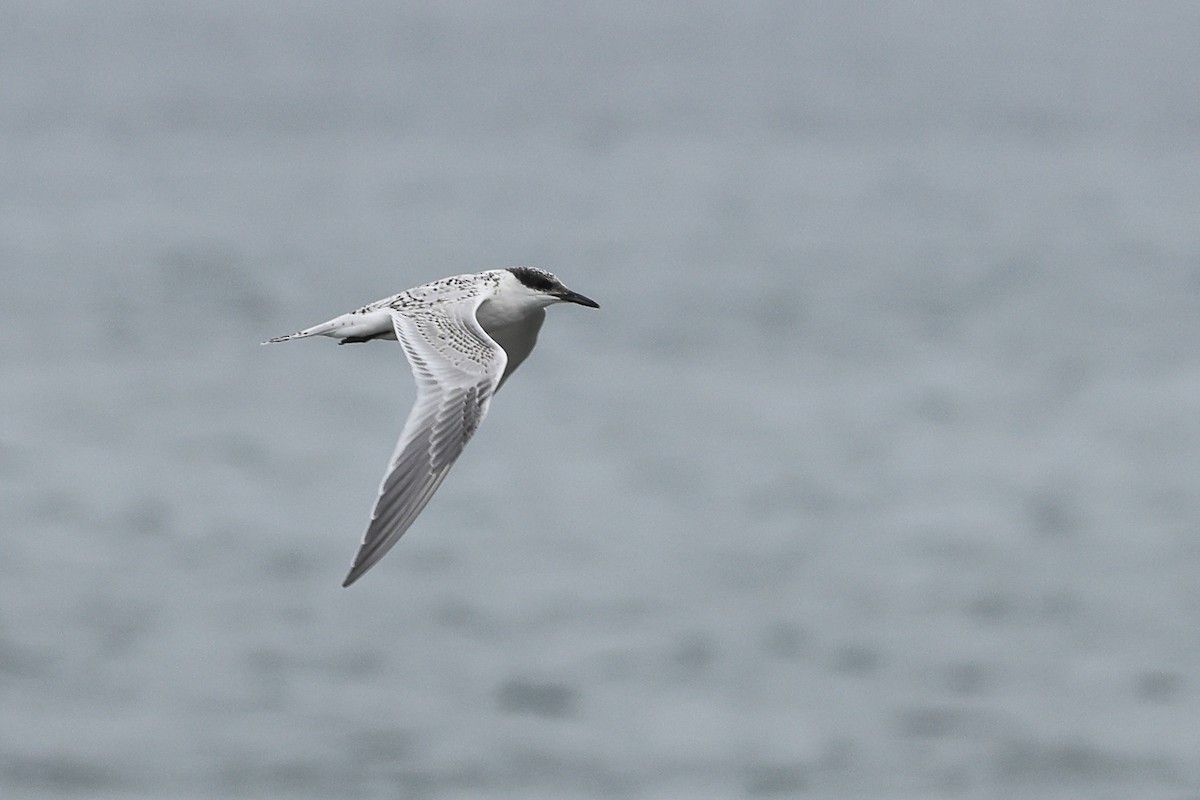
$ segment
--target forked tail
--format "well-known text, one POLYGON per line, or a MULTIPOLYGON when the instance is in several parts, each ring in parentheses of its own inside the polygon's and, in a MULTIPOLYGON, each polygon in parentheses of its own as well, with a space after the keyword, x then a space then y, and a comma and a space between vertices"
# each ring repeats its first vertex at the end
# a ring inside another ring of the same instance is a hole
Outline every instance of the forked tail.
POLYGON ((328 336, 342 340, 342 343, 366 341, 375 338, 395 338, 393 323, 390 309, 380 309, 371 310, 363 309, 342 315, 304 330, 270 339, 262 344, 268 344, 315 336, 328 336))
POLYGON ((283 342, 291 340, 325 334, 332 330, 330 323, 325 323, 313 327, 286 335, 275 337, 260 343, 264 345, 283 342))
POLYGON ((296 332, 296 333, 275 337, 260 343, 261 345, 265 345, 287 341, 292 339, 301 338, 311 335, 303 332, 296 332))

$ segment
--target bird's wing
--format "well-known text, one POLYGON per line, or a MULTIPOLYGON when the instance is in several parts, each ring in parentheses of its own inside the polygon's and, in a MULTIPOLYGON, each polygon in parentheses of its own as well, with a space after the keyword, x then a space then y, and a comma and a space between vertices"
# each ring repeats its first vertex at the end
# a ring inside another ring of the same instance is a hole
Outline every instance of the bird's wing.
POLYGON ((406 354, 417 385, 417 395, 383 479, 370 522, 343 586, 349 586, 384 556, 410 526, 428 502, 486 414, 492 396, 498 386, 507 361, 506 353, 480 326, 475 313, 484 298, 474 298, 470 301, 427 309, 409 309, 391 312, 395 333, 406 354))

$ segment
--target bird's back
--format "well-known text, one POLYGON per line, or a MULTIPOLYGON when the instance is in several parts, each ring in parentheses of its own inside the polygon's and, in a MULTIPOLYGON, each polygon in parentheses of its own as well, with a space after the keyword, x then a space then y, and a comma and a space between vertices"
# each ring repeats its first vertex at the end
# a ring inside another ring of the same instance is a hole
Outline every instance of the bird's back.
POLYGON ((499 270, 490 270, 485 272, 452 276, 411 288, 391 297, 376 302, 364 308, 372 310, 385 307, 390 307, 401 312, 428 308, 432 306, 458 304, 494 292, 500 281, 499 270))

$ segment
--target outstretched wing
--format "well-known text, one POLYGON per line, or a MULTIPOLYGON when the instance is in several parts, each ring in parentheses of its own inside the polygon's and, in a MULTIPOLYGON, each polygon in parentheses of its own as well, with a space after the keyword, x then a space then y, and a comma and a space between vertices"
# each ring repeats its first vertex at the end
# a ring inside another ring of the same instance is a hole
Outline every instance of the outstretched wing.
POLYGON ((410 526, 433 495, 483 419, 506 366, 507 354, 480 326, 475 313, 483 298, 429 308, 391 312, 395 333, 406 354, 417 385, 416 402, 407 419, 382 482, 368 528, 343 586, 349 586, 382 558, 410 526))

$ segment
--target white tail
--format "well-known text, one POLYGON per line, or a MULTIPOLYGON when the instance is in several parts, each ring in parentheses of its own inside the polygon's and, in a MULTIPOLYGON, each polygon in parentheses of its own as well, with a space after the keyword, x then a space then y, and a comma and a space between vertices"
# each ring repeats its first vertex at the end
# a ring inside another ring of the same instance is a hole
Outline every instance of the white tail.
POLYGON ((269 344, 322 335, 343 339, 351 338, 356 341, 373 337, 395 338, 390 310, 381 309, 372 311, 360 311, 348 313, 312 327, 290 334, 270 339, 261 344, 269 344))
POLYGON ((263 345, 282 342, 301 338, 305 338, 317 335, 328 334, 338 327, 334 325, 335 319, 313 327, 283 336, 275 337, 261 343, 263 345))
POLYGON ((282 342, 298 338, 303 338, 312 334, 302 332, 298 332, 291 334, 272 338, 266 341, 261 342, 260 345, 265 345, 282 342))

